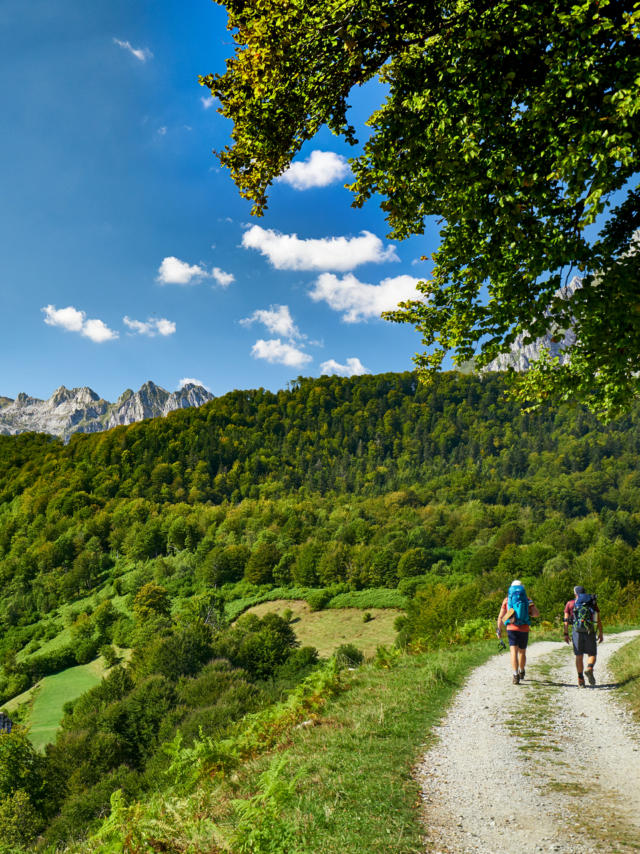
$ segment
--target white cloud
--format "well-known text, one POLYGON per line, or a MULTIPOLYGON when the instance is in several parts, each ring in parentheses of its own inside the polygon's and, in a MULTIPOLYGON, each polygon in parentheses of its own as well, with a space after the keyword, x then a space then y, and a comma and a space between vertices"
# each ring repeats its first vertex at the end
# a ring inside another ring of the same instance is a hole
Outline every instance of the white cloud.
POLYGON ((57 309, 51 304, 41 309, 45 314, 45 323, 48 325, 61 327, 69 331, 81 332, 86 317, 85 313, 70 306, 61 309, 57 309))
POLYGON ((180 389, 187 385, 194 385, 199 386, 204 388, 209 392, 212 390, 201 381, 195 378, 184 377, 180 380, 178 387, 180 389))
POLYGON ((159 136, 163 136, 167 134, 167 126, 163 126, 158 128, 157 133, 159 136))
POLYGON ((212 270, 211 276, 221 287, 226 287, 230 284, 235 281, 235 276, 222 270, 218 267, 214 267, 212 270))
POLYGON ((116 339, 120 336, 116 331, 112 330, 100 319, 89 319, 83 324, 82 335, 97 343, 101 343, 110 340, 116 339))
POLYGON ((329 273, 324 273, 318 277, 309 295, 316 302, 323 301, 336 311, 343 312, 342 319, 347 322, 352 323, 363 321, 373 317, 379 317, 383 311, 392 310, 402 301, 419 299, 423 297, 416 289, 416 285, 421 280, 407 275, 383 279, 378 286, 360 282, 353 274, 347 274, 341 278, 329 273))
POLYGON ((126 315, 123 319, 124 324, 133 332, 142 335, 153 337, 157 335, 166 336, 174 334, 176 330, 176 323, 165 318, 150 318, 144 322, 129 318, 126 315))
POLYGON ((215 266, 210 274, 202 265, 191 265, 173 256, 169 256, 164 258, 158 270, 157 281, 161 284, 170 284, 187 285, 194 284, 205 278, 213 278, 221 287, 226 287, 235 280, 234 275, 226 272, 215 266))
POLYGON ((296 234, 284 234, 255 225, 245 231, 242 240, 242 247, 259 250, 276 269, 307 270, 330 270, 345 271, 353 269, 363 263, 376 263, 399 260, 393 245, 384 248, 381 240, 375 235, 364 230, 358 238, 335 237, 322 239, 299 239, 296 234))
POLYGON ((211 95, 206 96, 202 96, 200 99, 202 105, 205 110, 207 110, 214 106, 215 102, 215 98, 211 95))
POLYGON ((198 265, 190 265, 173 256, 169 256, 164 258, 158 270, 157 281, 163 284, 172 284, 187 285, 206 277, 208 275, 205 269, 198 265))
POLYGON ((57 309, 51 304, 41 309, 45 315, 44 322, 48 325, 62 328, 68 331, 77 332, 97 343, 116 339, 120 336, 116 331, 112 330, 100 319, 86 319, 86 313, 71 306, 61 309, 57 309))
POLYGON ((340 376, 349 377, 356 375, 367 374, 371 372, 364 366, 357 357, 352 357, 346 359, 346 364, 341 364, 333 359, 328 360, 320 364, 322 375, 331 375, 335 374, 340 376))
POLYGON ((349 171, 349 165, 344 157, 333 152, 314 150, 307 160, 296 161, 276 180, 288 184, 298 190, 305 190, 316 187, 324 187, 345 177, 349 171))
POLYGON ((283 342, 279 339, 266 340, 260 339, 252 346, 252 354, 254 358, 263 359, 271 363, 282 364, 291 367, 300 367, 312 361, 312 357, 308 354, 293 345, 289 343, 283 342))
POLYGON ((251 316, 241 320, 240 324, 244 326, 249 326, 256 322, 262 323, 271 333, 291 339, 303 337, 293 321, 288 306, 284 305, 272 306, 267 310, 256 310, 251 316))
POLYGON ((126 41, 115 38, 113 40, 115 44, 131 53, 135 58, 142 62, 145 62, 153 57, 152 52, 146 48, 134 48, 129 41, 126 41))

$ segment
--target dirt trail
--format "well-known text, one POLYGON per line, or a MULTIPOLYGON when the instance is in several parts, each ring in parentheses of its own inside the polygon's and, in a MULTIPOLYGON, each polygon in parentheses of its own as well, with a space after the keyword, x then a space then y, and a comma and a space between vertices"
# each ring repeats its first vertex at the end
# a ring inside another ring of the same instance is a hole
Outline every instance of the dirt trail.
POLYGON ((473 672, 437 733, 440 739, 426 755, 418 770, 422 791, 428 851, 450 854, 481 854, 550 852, 592 854, 640 851, 640 729, 616 701, 612 691, 614 685, 606 665, 613 652, 640 632, 635 631, 609 636, 599 648, 595 688, 577 689, 573 652, 564 643, 540 642, 529 646, 525 683, 513 686, 507 653, 497 656, 473 672))

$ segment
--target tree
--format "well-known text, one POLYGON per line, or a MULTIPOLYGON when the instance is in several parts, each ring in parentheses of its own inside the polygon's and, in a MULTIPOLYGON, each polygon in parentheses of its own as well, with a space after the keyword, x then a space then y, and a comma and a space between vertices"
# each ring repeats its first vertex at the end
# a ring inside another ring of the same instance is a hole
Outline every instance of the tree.
POLYGON ((443 3, 406 0, 312 0, 305 2, 217 0, 227 7, 236 50, 223 75, 210 74, 200 79, 221 100, 220 112, 233 121, 232 144, 218 154, 244 196, 254 202, 253 213, 264 212, 269 184, 288 167, 296 153, 323 125, 355 144, 355 129, 349 124, 347 99, 352 88, 377 76, 389 90, 385 102, 368 120, 374 132, 353 162, 355 207, 379 193, 394 239, 424 232, 426 217, 439 217, 441 241, 431 279, 419 285, 425 299, 402 303, 387 319, 415 324, 430 351, 414 357, 423 374, 434 373, 451 350, 458 365, 474 356, 480 368, 508 347, 520 332, 532 340, 547 332, 559 340, 571 325, 577 336, 564 366, 544 360, 523 379, 520 394, 531 399, 578 397, 609 412, 622 408, 640 391, 640 256, 633 249, 633 234, 640 225, 640 188, 630 184, 640 164, 640 97, 636 83, 640 70, 640 6, 636 0, 551 0, 443 3), (590 228, 620 190, 626 195, 594 240, 590 228), (560 291, 575 269, 583 274, 582 285, 573 292, 560 291))
POLYGON ((171 604, 168 592, 165 588, 152 582, 149 582, 141 587, 135 597, 133 604, 133 611, 137 618, 142 621, 157 617, 168 617, 171 609, 171 604))
POLYGON ((16 726, 12 729, 11 733, 3 733, 0 737, 0 800, 8 798, 18 791, 25 791, 31 799, 37 800, 41 794, 42 784, 42 760, 29 740, 24 729, 16 726))

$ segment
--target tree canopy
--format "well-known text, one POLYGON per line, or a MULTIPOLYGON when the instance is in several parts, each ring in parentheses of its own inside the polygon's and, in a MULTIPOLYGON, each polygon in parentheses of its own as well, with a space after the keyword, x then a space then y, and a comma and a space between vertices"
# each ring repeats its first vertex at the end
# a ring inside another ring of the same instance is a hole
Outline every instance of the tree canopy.
POLYGON ((220 113, 233 120, 232 144, 218 154, 244 196, 254 202, 253 213, 264 213, 270 183, 287 168, 298 151, 324 125, 356 145, 356 132, 348 117, 349 91, 377 76, 388 92, 383 104, 368 119, 373 132, 352 164, 355 207, 379 194, 394 238, 423 233, 427 217, 438 217, 441 240, 431 278, 419 286, 424 296, 386 314, 389 320, 415 324, 428 351, 414 357, 421 372, 435 372, 449 351, 457 364, 474 357, 481 369, 523 333, 531 340, 547 333, 560 338, 572 326, 577 336, 563 365, 543 360, 521 385, 521 395, 538 400, 552 394, 562 399, 577 397, 608 413, 624 407, 640 390, 640 259, 634 250, 634 233, 640 226, 640 187, 634 186, 640 160, 640 3, 633 0, 534 0, 530 2, 461 0, 455 3, 411 0, 216 0, 227 7, 236 50, 224 73, 200 78, 221 101, 220 113), (582 276, 581 287, 568 292, 563 287, 575 272, 582 276))

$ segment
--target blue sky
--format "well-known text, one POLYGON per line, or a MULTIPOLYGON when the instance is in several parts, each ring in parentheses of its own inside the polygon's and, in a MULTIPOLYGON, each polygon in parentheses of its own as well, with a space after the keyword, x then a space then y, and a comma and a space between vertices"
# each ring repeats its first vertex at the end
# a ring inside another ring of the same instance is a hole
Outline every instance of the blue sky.
MULTIPOLYGON (((91 0, 58 0, 54 5, 37 0, 2 0, 0 65, 4 83, 0 96, 5 131, 0 140, 0 225, 4 238, 0 311, 0 395, 48 397, 58 385, 89 386, 109 400, 149 379, 171 390, 187 378, 198 379, 216 395, 235 388, 280 388, 297 375, 408 370, 420 340, 414 329, 379 320, 379 311, 413 291, 416 280, 428 274, 430 265, 417 260, 437 248, 436 232, 398 244, 386 240, 387 226, 375 200, 361 210, 351 209, 343 161, 352 150, 325 130, 302 151, 294 170, 273 188, 266 216, 255 219, 211 151, 226 143, 231 125, 218 115, 207 90, 198 85, 198 75, 221 70, 233 49, 224 9, 207 0, 91 0)), ((376 85, 353 94, 352 117, 359 128, 381 96, 376 85)))

